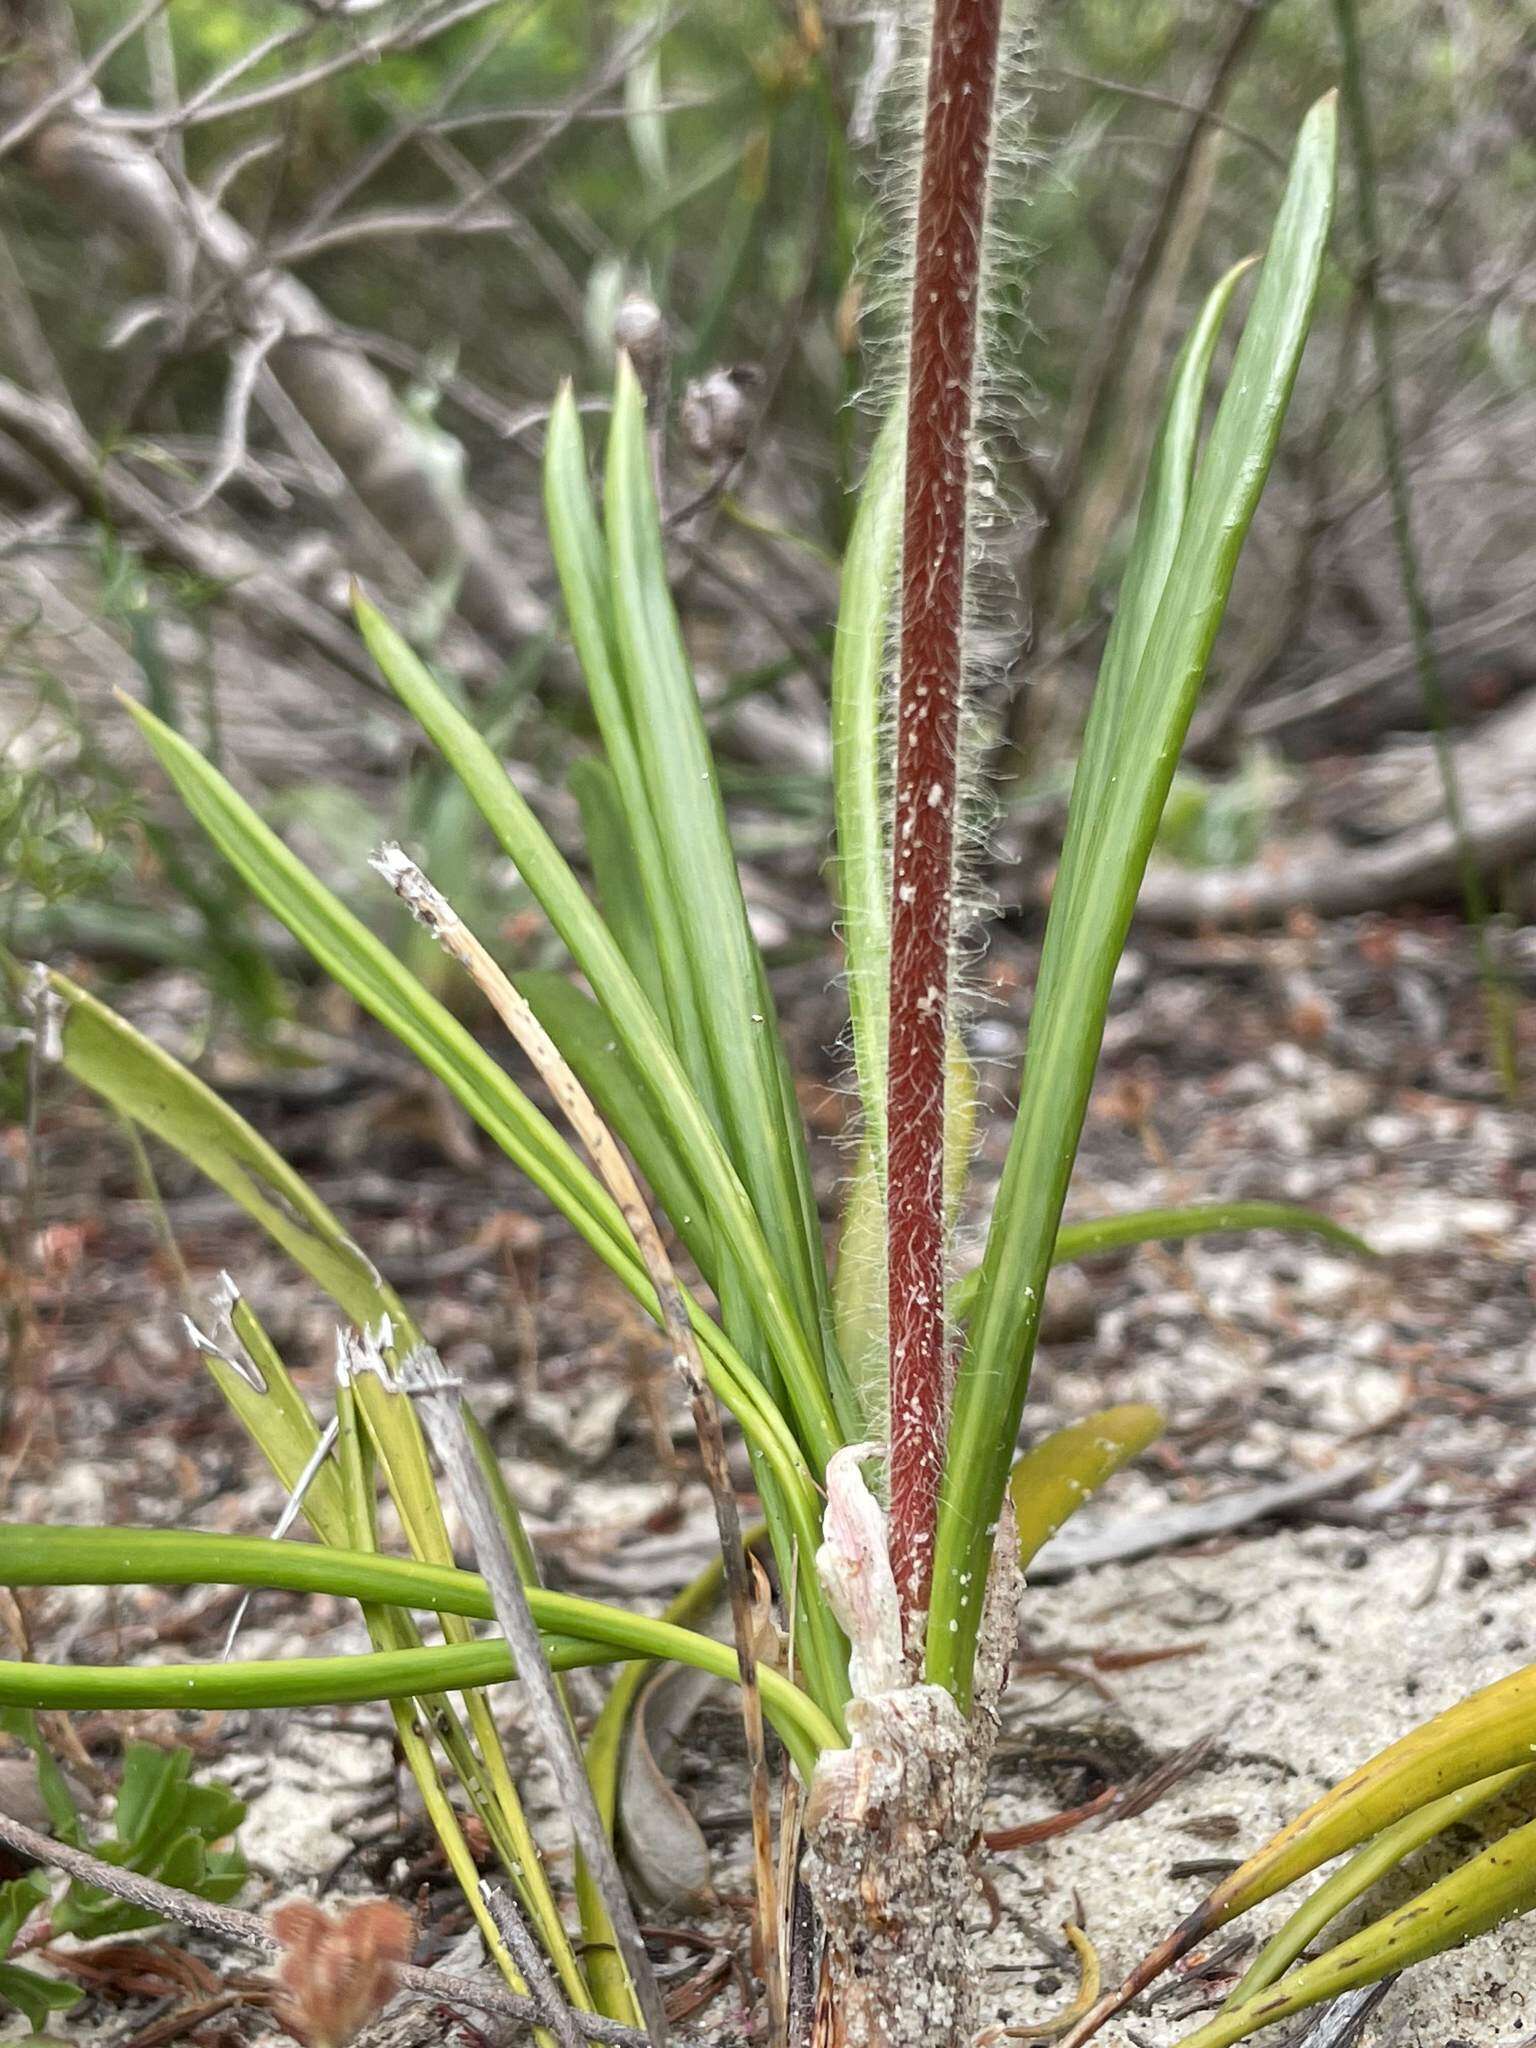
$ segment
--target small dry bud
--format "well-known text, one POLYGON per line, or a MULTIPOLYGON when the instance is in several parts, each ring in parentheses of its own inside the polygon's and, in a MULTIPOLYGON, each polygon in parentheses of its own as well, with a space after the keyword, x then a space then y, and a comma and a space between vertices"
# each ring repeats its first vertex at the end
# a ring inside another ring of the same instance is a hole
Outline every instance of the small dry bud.
POLYGON ((693 454, 713 464, 735 460, 745 452, 750 438, 753 410, 749 395, 759 380, 759 372, 750 364, 714 369, 704 378, 691 381, 686 388, 677 415, 684 440, 693 454))
POLYGON ((670 344, 666 321, 657 305, 646 294, 631 292, 622 301, 614 318, 613 337, 616 349, 627 354, 643 388, 650 393, 664 377, 670 344))
POLYGON ((376 1899, 343 1910, 334 1917, 310 1901, 294 1901, 277 1908, 269 1916, 270 1930, 282 1946, 277 1968, 277 2014, 288 2031, 307 2048, 344 2048, 381 2013, 395 1993, 399 1966, 409 1960, 416 1939, 410 1914, 398 1903, 376 1899))

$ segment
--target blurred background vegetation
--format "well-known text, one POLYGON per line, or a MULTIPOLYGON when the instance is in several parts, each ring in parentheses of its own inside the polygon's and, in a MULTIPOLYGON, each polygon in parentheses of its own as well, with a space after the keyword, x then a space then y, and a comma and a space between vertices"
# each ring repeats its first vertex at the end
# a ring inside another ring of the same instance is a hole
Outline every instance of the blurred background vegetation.
MULTIPOLYGON (((359 573, 476 706, 558 831, 574 814, 564 777, 582 742, 537 508, 542 411, 564 377, 600 413, 626 295, 655 303, 671 346, 657 395, 678 600, 726 752, 744 852, 763 861, 757 912, 781 949, 819 930, 826 801, 822 716, 837 572, 884 359, 868 312, 910 130, 896 10, 873 0, 707 0, 662 7, 531 0, 3 0, 0 108, 0 860, 7 874, 0 940, 20 950, 75 948, 104 961, 197 963, 254 1028, 282 1019, 287 998, 236 890, 151 788, 109 690, 141 695, 231 766, 279 825, 383 919, 361 858, 384 831, 413 837, 450 893, 536 951, 538 926, 369 681, 344 616, 347 578, 359 573)), ((1040 11, 1008 194, 994 333, 996 503, 984 640, 1005 903, 1031 902, 1107 619, 1166 363, 1208 285, 1261 241, 1301 112, 1340 72, 1329 0, 1082 0, 1040 11)), ((1376 0, 1362 11, 1390 305, 1419 541, 1455 726, 1505 714, 1535 675, 1536 17, 1503 0, 1376 0)), ((1383 480, 1362 264, 1345 202, 1318 327, 1165 837, 1170 858, 1199 869, 1246 863, 1292 826, 1360 842, 1429 827, 1439 799, 1422 781, 1424 727, 1383 480), (1391 785, 1336 770, 1386 735, 1391 785)))

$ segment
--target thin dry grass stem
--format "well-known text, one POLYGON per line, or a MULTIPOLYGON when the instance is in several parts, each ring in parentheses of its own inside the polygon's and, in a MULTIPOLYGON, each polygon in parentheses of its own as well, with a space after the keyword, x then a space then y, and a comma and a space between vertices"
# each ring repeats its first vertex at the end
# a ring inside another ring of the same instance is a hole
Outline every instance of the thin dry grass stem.
POLYGON ((626 1158, 576 1077, 515 987, 430 881, 398 847, 385 846, 373 864, 416 917, 473 980, 546 1082, 625 1218, 657 1294, 663 1325, 687 1393, 716 1517, 737 1651, 742 1715, 748 1749, 756 1903, 771 2039, 782 2039, 785 2005, 763 1716, 756 1669, 756 1628, 741 1525, 718 1407, 709 1389, 680 1287, 656 1226, 626 1158))
MULTIPOLYGON (((266 1954, 278 1954, 282 1945, 261 1917, 237 1908, 217 1905, 59 1842, 0 1813, 0 1843, 38 1863, 106 1891, 163 1919, 266 1954)), ((400 1964, 396 1975, 400 1991, 526 2025, 544 2025, 547 2019, 538 2000, 509 1990, 485 1977, 462 1977, 447 1971, 400 1964)), ((649 2048, 644 2031, 591 2013, 574 2012, 571 2019, 582 2038, 612 2044, 614 2048, 649 2048)))
POLYGON ((475 1453, 463 1415, 460 1383, 447 1372, 436 1353, 424 1345, 408 1354, 391 1380, 378 1353, 370 1349, 355 1363, 382 1372, 386 1381, 413 1400, 428 1440, 462 1514, 491 1597, 495 1618, 514 1656, 525 1700, 554 1774, 577 1850, 592 1874, 632 1982, 652 2048, 664 2048, 669 2033, 662 1998, 616 1857, 588 1778, 580 1748, 547 1658, 483 1468, 475 1453))
POLYGON ((540 1947, 530 1931, 514 1898, 483 1879, 480 1888, 486 1907, 533 1996, 542 2004, 549 2028, 561 2048, 580 2048, 582 2037, 571 2011, 566 2005, 540 1947))

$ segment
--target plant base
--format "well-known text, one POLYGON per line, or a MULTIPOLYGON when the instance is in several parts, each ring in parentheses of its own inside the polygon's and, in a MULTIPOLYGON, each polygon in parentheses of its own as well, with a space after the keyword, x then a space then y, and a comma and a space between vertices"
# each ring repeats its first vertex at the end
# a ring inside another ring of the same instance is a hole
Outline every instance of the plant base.
POLYGON ((981 1633, 974 1702, 969 1719, 941 1686, 919 1684, 857 1698, 847 1708, 852 1747, 823 1753, 807 1800, 805 1876, 821 1919, 825 1943, 813 2048, 969 2048, 976 2031, 976 1969, 970 1928, 982 1899, 977 1863, 987 1776, 999 1725, 997 1706, 1013 1641, 1021 1581, 1012 1515, 1001 1521, 981 1633))
POLYGON ((968 1921, 980 1895, 974 1862, 988 1765, 997 1723, 989 1711, 967 1722, 946 1690, 922 1685, 852 1703, 848 1713, 855 1746, 822 1757, 807 1810, 807 1878, 825 1930, 823 1993, 817 2016, 815 2048, 965 2048, 975 2033, 974 1977, 968 1921))

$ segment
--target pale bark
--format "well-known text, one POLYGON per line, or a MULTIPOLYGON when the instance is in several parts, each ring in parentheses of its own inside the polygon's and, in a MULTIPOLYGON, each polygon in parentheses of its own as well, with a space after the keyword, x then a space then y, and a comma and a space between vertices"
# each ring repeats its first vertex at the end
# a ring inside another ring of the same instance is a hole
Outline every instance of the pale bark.
MULTIPOLYGON (((16 150, 14 160, 90 229, 105 226, 154 259, 164 280, 167 319, 216 306, 222 326, 240 335, 280 334, 265 358, 274 378, 371 515, 425 576, 457 578, 457 606, 465 621, 503 651, 543 627, 546 610, 480 514, 440 472, 384 376, 341 334, 311 291, 294 276, 265 266, 249 235, 226 211, 185 186, 141 143, 97 119, 97 103, 89 90, 40 122, 16 150)), ((55 82, 46 65, 17 57, 0 88, 0 119, 16 120, 47 97, 55 82)))

